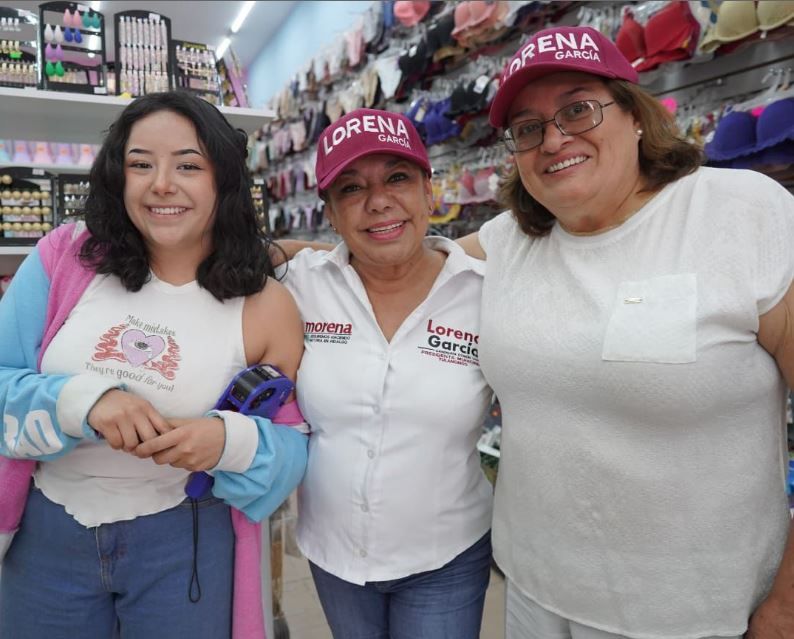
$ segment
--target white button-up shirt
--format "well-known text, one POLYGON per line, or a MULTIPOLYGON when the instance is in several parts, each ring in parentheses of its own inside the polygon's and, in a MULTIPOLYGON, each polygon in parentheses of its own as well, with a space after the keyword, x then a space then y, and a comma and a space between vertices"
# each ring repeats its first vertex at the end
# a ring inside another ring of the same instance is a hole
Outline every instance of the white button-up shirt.
POLYGON ((426 245, 449 255, 427 298, 407 317, 390 342, 386 340, 377 322, 363 284, 349 262, 348 248, 342 243, 331 252, 303 250, 290 262, 285 282, 297 300, 304 322, 306 348, 297 377, 298 402, 311 427, 308 468, 299 493, 298 545, 309 560, 338 577, 355 584, 396 579, 443 566, 482 537, 491 528, 492 488, 482 472, 476 445, 492 393, 481 372, 478 359, 480 301, 484 263, 468 257, 458 245, 445 238, 425 238, 426 245))

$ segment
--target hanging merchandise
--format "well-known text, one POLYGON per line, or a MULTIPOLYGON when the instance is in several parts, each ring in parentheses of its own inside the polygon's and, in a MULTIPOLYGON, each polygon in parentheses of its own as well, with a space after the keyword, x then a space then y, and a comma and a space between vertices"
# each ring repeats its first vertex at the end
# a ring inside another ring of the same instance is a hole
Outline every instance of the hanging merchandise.
POLYGON ((43 66, 39 71, 39 89, 107 95, 107 64, 105 42, 104 18, 102 14, 80 3, 55 1, 39 5, 39 39, 40 61, 43 66))
POLYGON ((40 169, 33 169, 22 167, 0 167, 0 244, 5 246, 32 245, 55 226, 55 218, 52 195, 54 191, 55 176, 40 169))
POLYGON ((28 11, 4 7, 0 7, 0 86, 19 88, 34 87, 38 84, 37 41, 37 34, 38 16, 28 11))
POLYGON ((175 87, 193 93, 215 105, 222 105, 221 82, 217 67, 214 50, 203 44, 178 40, 173 40, 172 45, 173 49, 172 54, 174 62, 175 87))
POLYGON ((115 13, 114 18, 116 87, 118 93, 136 97, 149 93, 167 91, 174 88, 173 76, 174 70, 171 55, 171 20, 164 16, 146 11, 131 10, 115 13))

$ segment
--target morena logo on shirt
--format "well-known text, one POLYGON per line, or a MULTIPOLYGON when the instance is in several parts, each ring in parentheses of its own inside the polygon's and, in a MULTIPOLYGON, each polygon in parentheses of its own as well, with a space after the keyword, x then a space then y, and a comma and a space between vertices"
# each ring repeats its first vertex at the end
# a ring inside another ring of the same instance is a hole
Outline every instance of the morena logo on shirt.
POLYGON ((436 324, 431 317, 426 324, 427 346, 418 347, 423 354, 432 356, 442 361, 462 365, 479 365, 477 344, 479 340, 479 334, 444 325, 436 322, 436 324))
POLYGON ((365 115, 361 117, 352 117, 332 130, 329 135, 324 135, 322 139, 322 147, 326 156, 330 154, 345 141, 364 134, 377 134, 377 141, 396 144, 407 149, 411 149, 408 131, 406 125, 402 120, 384 115, 365 115))
POLYGON ((304 321, 304 338, 306 342, 325 343, 336 343, 347 344, 352 337, 352 323, 319 321, 304 321))
POLYGON ((521 55, 514 57, 504 77, 508 77, 523 67, 537 56, 541 56, 550 60, 564 61, 577 59, 601 62, 599 47, 588 33, 558 32, 539 37, 536 42, 529 42, 521 51, 521 55))

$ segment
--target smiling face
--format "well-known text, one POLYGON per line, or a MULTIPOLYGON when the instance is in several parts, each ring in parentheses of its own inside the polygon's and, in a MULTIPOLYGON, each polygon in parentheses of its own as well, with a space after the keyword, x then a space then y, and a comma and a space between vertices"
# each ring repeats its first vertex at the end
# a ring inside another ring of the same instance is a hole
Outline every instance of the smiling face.
POLYGON ((124 205, 131 221, 142 235, 150 251, 156 255, 185 253, 198 255, 199 261, 211 251, 211 233, 215 212, 217 195, 213 167, 191 121, 183 116, 163 109, 140 119, 132 126, 124 151, 124 205))
MULTIPOLYGON (((603 121, 598 126, 578 135, 563 135, 553 122, 546 125, 542 144, 534 149, 517 153, 514 158, 522 183, 531 196, 544 206, 567 228, 576 232, 596 231, 622 219, 641 186, 641 177, 639 172, 638 123, 631 113, 626 113, 615 103, 603 109, 603 121)), ((603 105, 614 101, 603 82, 594 75, 575 72, 553 73, 532 82, 517 95, 508 114, 508 124, 512 125, 530 119, 549 120, 561 108, 581 100, 596 100, 603 105)))
POLYGON ((354 161, 341 172, 327 190, 328 205, 327 215, 349 248, 352 261, 376 267, 399 266, 407 263, 422 253, 422 242, 428 227, 432 198, 431 180, 421 168, 412 162, 390 154, 372 154, 354 161))

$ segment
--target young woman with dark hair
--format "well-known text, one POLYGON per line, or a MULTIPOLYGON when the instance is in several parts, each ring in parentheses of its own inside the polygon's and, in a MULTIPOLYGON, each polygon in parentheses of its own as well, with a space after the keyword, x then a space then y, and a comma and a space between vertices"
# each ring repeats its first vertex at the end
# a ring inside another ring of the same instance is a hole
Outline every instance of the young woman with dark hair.
POLYGON ((216 108, 195 97, 175 92, 144 96, 130 104, 111 127, 91 172, 85 227, 67 224, 44 238, 20 268, 0 306, 0 410, 3 414, 0 454, 11 459, 0 465, 0 488, 4 501, 0 535, 0 552, 7 547, 0 586, 0 638, 110 637, 118 628, 125 639, 161 636, 215 639, 236 636, 261 637, 261 596, 257 602, 258 564, 238 553, 256 542, 257 529, 249 522, 266 518, 300 481, 306 465, 306 436, 297 429, 211 408, 237 372, 259 362, 274 364, 293 380, 303 351, 303 328, 292 296, 272 275, 263 235, 257 226, 245 169, 245 136, 233 128, 216 108), (185 499, 185 482, 192 471, 211 471, 215 479, 213 489, 197 500, 185 499), (23 504, 6 507, 10 495, 22 485, 27 498, 16 535, 11 537, 23 504), (24 474, 35 468, 30 489, 24 474))

